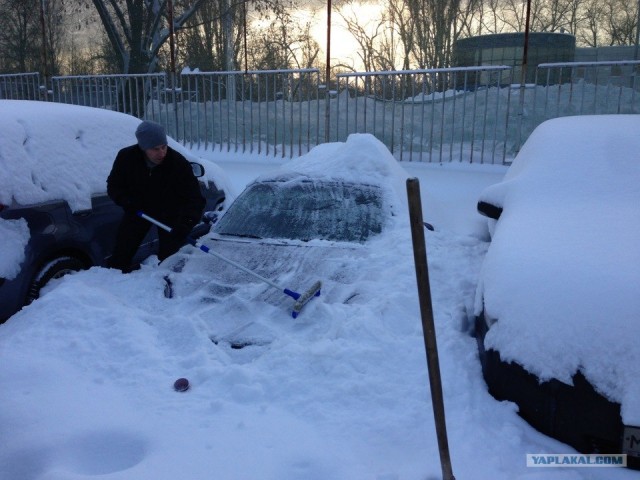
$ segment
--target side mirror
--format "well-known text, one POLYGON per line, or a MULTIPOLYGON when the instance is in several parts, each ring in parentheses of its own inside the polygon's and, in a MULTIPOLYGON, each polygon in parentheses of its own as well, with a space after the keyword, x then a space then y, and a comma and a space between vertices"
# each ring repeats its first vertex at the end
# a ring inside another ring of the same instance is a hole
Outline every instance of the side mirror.
POLYGON ((481 214, 490 218, 497 220, 499 219, 503 211, 502 207, 496 206, 484 201, 479 201, 477 204, 477 211, 481 214))
POLYGON ((195 162, 190 162, 193 174, 196 178, 199 178, 205 175, 205 171, 204 167, 200 164, 195 162))

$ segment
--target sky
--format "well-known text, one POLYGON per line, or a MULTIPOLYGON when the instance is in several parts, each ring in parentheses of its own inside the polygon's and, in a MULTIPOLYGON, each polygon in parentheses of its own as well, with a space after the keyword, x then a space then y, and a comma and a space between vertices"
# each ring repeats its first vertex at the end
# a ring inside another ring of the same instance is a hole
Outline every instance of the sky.
MULTIPOLYGON (((407 177, 419 178, 424 216, 436 229, 425 233, 452 469, 457 479, 558 480, 637 478, 637 472, 608 468, 526 468, 526 453, 576 453, 569 447, 539 433, 518 416, 515 404, 496 401, 487 391, 480 368, 475 339, 469 335, 478 285, 489 246, 490 224, 474 210, 481 195, 507 202, 513 197, 508 188, 519 178, 516 166, 506 187, 488 187, 501 183, 508 167, 490 165, 398 163, 372 135, 353 135, 344 143, 322 145, 292 162, 238 154, 192 152, 217 162, 216 178, 225 177, 236 194, 255 177, 285 170, 356 179, 383 185, 390 214, 384 232, 365 245, 333 245, 314 240, 307 246, 276 247, 249 240, 238 246, 202 239, 282 283, 301 289, 318 279, 323 281, 322 295, 310 301, 298 318, 291 319, 289 298, 188 246, 161 266, 151 257, 139 271, 126 275, 99 267, 65 277, 45 289, 42 297, 0 326, 0 440, 0 479, 40 480, 207 479, 361 479, 392 480, 441 478, 441 473, 420 318, 404 184, 407 177), (180 377, 189 378, 191 389, 176 393, 171 386, 180 377), (165 275, 169 275, 176 289, 173 299, 163 296, 165 275), (253 343, 242 349, 230 348, 236 340, 253 343)), ((586 149, 580 165, 589 165, 591 152, 586 149)), ((3 251, 10 248, 8 237, 0 235, 3 251)), ((581 187, 565 185, 567 193, 581 187)))
MULTIPOLYGON (((360 48, 354 36, 349 32, 342 15, 351 21, 357 20, 361 28, 369 35, 374 36, 383 6, 369 2, 358 2, 352 7, 347 6, 341 7, 333 6, 331 17, 331 43, 330 48, 332 65, 339 63, 350 66, 356 71, 362 71, 364 67, 360 58, 357 54, 360 48)), ((311 33, 319 45, 323 55, 322 60, 326 60, 327 38, 327 10, 326 5, 314 12, 311 17, 312 25, 311 33)))

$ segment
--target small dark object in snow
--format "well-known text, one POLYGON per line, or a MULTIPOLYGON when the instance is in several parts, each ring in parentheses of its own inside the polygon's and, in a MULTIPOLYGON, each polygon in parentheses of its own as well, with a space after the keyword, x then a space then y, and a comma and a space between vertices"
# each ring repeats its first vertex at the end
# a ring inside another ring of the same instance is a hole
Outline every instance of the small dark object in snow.
POLYGON ((165 282, 164 290, 164 294, 165 298, 173 298, 173 284, 171 280, 167 274, 163 278, 165 282))
POLYGON ((174 383, 174 387, 175 391, 179 392, 183 392, 189 389, 189 383, 188 379, 184 378, 178 378, 174 383))

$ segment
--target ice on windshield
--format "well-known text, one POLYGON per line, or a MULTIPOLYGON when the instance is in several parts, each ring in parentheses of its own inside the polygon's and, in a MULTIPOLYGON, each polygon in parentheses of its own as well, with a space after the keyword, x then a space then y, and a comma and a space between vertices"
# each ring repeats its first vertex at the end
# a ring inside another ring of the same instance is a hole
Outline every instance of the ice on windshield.
POLYGON ((331 241, 364 242, 371 236, 381 232, 383 225, 383 203, 381 190, 378 186, 337 182, 287 181, 254 183, 234 202, 229 211, 221 220, 214 230, 218 234, 263 238, 302 240, 318 239, 331 241))

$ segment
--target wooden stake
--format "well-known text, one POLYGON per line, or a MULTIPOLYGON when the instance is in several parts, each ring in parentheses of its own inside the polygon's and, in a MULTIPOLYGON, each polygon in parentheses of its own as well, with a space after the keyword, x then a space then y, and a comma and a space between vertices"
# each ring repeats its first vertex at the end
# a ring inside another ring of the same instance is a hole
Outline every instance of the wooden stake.
POLYGON ((418 292, 427 362, 431 395, 443 478, 445 480, 455 480, 452 470, 447 437, 444 405, 438 355, 428 269, 426 249, 419 182, 417 178, 411 178, 406 181, 409 207, 410 219, 418 292))

